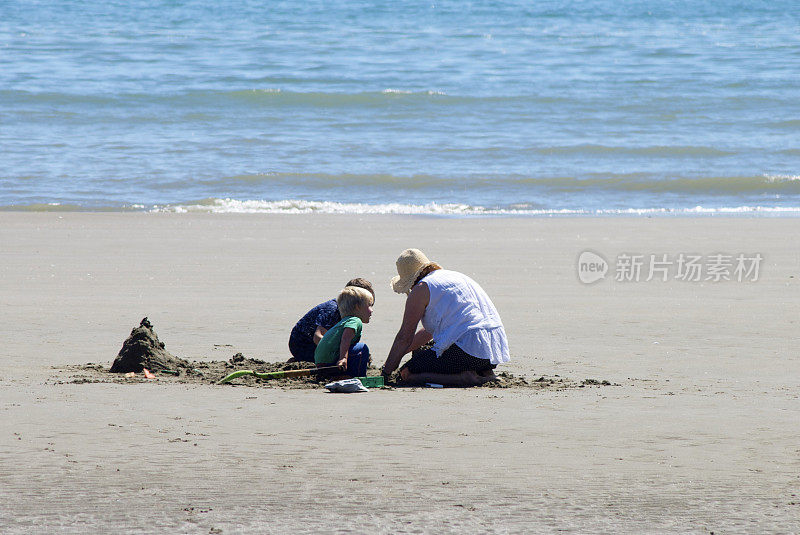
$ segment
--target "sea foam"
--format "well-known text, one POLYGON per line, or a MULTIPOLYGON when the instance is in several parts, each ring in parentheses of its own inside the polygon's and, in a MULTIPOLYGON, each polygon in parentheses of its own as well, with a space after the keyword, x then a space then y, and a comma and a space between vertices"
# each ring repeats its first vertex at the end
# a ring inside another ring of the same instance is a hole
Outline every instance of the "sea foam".
POLYGON ((606 209, 591 210, 585 209, 545 209, 520 206, 515 208, 494 209, 486 207, 452 203, 439 204, 434 202, 425 204, 384 203, 378 204, 329 202, 325 201, 289 200, 268 201, 263 200, 210 199, 193 204, 185 204, 154 206, 150 212, 195 213, 243 213, 284 214, 376 214, 399 215, 468 216, 563 216, 600 215, 604 216, 645 215, 742 215, 753 214, 776 215, 800 215, 800 206, 755 206, 666 208, 662 207, 606 209))

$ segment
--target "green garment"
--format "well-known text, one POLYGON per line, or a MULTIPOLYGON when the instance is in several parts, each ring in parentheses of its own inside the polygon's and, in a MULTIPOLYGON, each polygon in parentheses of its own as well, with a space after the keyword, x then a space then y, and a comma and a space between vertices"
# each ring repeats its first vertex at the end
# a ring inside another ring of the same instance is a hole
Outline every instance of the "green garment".
POLYGON ((360 340, 363 326, 361 319, 355 316, 347 316, 327 331, 317 346, 314 357, 316 364, 334 364, 340 360, 340 348, 342 335, 345 328, 350 328, 354 330, 355 334, 350 343, 351 347, 360 340))

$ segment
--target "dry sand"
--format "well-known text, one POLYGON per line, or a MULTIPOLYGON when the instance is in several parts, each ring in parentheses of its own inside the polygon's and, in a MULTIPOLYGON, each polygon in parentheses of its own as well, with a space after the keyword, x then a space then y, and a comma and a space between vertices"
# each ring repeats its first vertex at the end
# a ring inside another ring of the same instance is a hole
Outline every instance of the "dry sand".
POLYGON ((45 213, 0 213, 0 421, 0 533, 100 532, 117 533, 357 532, 796 533, 800 528, 800 417, 797 344, 800 268, 800 219, 698 218, 443 219, 402 217, 45 213), (75 366, 91 362, 109 366, 132 327, 147 315, 171 354, 191 360, 221 361, 238 352, 271 362, 285 359, 287 333, 298 317, 356 275, 372 279, 378 290, 374 316, 363 335, 380 364, 384 359, 400 321, 404 299, 387 289, 397 254, 413 245, 447 267, 470 274, 486 288, 504 319, 513 355, 506 371, 531 378, 559 376, 578 383, 589 377, 622 385, 531 389, 395 389, 356 395, 326 394, 323 390, 182 384, 166 380, 124 383, 71 383, 75 366), (613 260, 619 253, 762 253, 758 282, 599 282, 588 287, 577 280, 576 259, 587 248, 613 260))

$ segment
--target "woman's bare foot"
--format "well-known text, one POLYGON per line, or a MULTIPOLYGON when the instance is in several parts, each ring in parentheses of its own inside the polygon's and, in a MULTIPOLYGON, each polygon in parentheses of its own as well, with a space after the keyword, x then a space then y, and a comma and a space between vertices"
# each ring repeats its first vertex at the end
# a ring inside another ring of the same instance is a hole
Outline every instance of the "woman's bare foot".
POLYGON ((406 367, 400 371, 400 378, 404 383, 413 384, 435 383, 450 386, 470 387, 480 385, 495 379, 494 374, 487 376, 480 375, 476 372, 470 370, 455 374, 423 373, 413 374, 406 367))
POLYGON ((471 370, 467 370, 459 374, 463 386, 476 386, 481 384, 484 382, 482 377, 476 372, 471 370))
POLYGON ((495 374, 493 369, 488 369, 490 370, 485 370, 479 373, 480 376, 486 379, 484 382, 498 381, 500 380, 495 374))
POLYGON ((477 386, 482 385, 488 382, 499 380, 493 372, 492 370, 482 372, 468 371, 462 373, 461 375, 464 381, 470 383, 464 386, 477 386))

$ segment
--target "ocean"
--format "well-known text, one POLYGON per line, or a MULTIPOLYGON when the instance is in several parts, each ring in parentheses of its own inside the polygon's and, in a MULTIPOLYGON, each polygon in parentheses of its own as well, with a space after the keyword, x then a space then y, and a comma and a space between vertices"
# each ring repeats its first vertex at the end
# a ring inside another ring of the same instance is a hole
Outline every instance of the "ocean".
POLYGON ((456 1, 168 1, 0 0, 0 210, 411 213, 415 214, 739 214, 800 215, 800 7, 795 0, 690 2, 686 1, 587 0, 582 2, 456 1))

